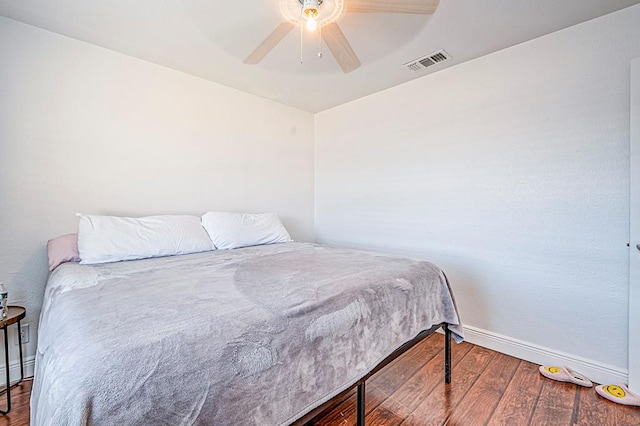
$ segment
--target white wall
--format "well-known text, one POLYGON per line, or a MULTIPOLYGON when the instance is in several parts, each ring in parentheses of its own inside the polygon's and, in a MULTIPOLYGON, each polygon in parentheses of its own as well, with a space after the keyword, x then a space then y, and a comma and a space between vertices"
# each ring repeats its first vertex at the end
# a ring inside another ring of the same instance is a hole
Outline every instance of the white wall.
POLYGON ((313 240, 313 116, 308 113, 178 72, 0 17, 0 280, 8 284, 10 303, 26 306, 32 334, 26 357, 35 354, 34 336, 47 274, 46 243, 48 239, 77 230, 76 212, 100 214, 139 215, 173 213, 200 214, 208 210, 277 211, 295 239, 313 240))
POLYGON ((573 363, 597 380, 624 379, 627 369, 629 185, 629 72, 631 59, 640 55, 640 6, 636 6, 437 73, 316 115, 316 237, 319 242, 407 254, 435 261, 449 274, 469 339, 536 361, 573 363))

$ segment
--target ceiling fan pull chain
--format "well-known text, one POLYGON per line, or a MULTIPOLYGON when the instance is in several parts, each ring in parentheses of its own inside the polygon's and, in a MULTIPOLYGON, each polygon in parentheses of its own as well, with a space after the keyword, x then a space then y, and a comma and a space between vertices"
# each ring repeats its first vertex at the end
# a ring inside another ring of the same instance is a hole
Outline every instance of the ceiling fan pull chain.
POLYGON ((321 59, 323 58, 322 47, 322 26, 320 26, 318 30, 319 32, 319 39, 318 54, 318 58, 321 59))
POLYGON ((302 24, 303 20, 303 9, 301 9, 300 26, 300 41, 301 39, 300 46, 300 64, 303 64, 303 59, 304 31, 304 25, 302 24))

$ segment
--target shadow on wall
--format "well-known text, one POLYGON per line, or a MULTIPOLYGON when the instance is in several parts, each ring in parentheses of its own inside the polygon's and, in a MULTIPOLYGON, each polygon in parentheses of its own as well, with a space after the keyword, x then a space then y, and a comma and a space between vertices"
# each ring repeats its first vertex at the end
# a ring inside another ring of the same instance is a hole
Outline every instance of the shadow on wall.
POLYGON ((486 301, 487 295, 485 290, 488 285, 484 280, 480 269, 474 266, 473 260, 456 253, 397 246, 381 246, 358 244, 350 241, 330 240, 319 237, 317 243, 333 246, 370 251, 408 257, 433 263, 442 269, 447 277, 455 299, 463 325, 468 325, 464 320, 473 318, 474 326, 484 328, 490 327, 493 319, 489 308, 490 304, 486 301))
POLYGON ((480 276, 474 269, 472 265, 458 263, 456 264, 451 261, 443 260, 429 260, 443 269, 448 279, 459 310, 459 314, 463 325, 468 325, 464 320, 473 318, 475 323, 484 326, 490 324, 492 320, 484 292, 485 284, 480 276), (471 304, 464 302, 473 301, 471 304))
MULTIPOLYGON (((18 270, 15 271, 8 280, 9 300, 9 304, 23 306, 26 310, 26 316, 21 325, 30 325, 29 336, 29 342, 24 345, 25 357, 35 354, 35 350, 37 342, 37 332, 44 292, 45 285, 48 277, 48 265, 46 245, 46 240, 43 243, 29 253, 25 261, 18 270)), ((17 354, 13 354, 14 350, 10 347, 11 358, 17 359, 17 354)), ((17 329, 9 331, 14 334, 17 329)), ((12 335, 10 341, 13 342, 12 335)))

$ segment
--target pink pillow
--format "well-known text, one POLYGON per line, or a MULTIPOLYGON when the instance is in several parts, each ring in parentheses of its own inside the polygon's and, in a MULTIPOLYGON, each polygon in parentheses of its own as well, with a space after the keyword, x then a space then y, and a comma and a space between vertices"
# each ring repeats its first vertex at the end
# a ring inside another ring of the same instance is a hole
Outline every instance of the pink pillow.
POLYGON ((80 260, 78 249, 78 234, 67 234, 48 241, 47 245, 49 264, 49 271, 52 271, 62 263, 71 262, 79 262, 80 260))

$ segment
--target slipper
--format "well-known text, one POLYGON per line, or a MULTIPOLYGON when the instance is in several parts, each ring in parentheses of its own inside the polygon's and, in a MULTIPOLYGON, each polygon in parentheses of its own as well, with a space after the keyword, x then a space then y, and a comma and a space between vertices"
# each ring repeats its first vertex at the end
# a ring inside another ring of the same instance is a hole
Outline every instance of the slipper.
POLYGON ((640 406, 640 396, 632 393, 625 385, 622 384, 618 385, 600 385, 595 388, 597 393, 601 396, 607 399, 616 403, 633 406, 640 406))
POLYGON ((592 387, 593 383, 585 376, 568 367, 540 366, 539 370, 542 375, 550 379, 563 382, 568 382, 587 387, 592 387))

